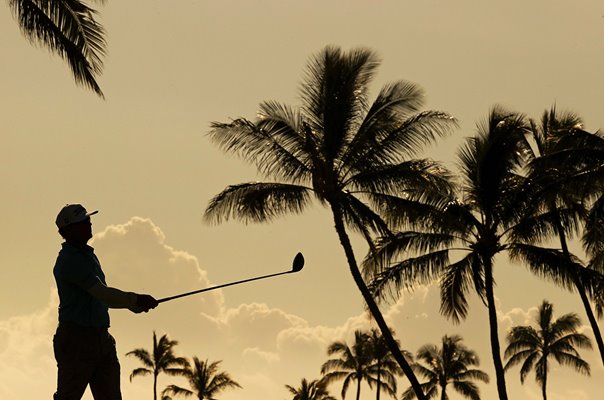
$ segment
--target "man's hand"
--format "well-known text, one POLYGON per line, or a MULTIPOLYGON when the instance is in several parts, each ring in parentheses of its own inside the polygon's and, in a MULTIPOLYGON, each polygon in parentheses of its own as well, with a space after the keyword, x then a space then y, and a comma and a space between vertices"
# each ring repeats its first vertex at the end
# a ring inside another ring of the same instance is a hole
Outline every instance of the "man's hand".
POLYGON ((138 312, 147 312, 151 309, 157 307, 158 303, 156 299, 149 295, 145 294, 137 294, 135 306, 137 310, 141 310, 138 312))

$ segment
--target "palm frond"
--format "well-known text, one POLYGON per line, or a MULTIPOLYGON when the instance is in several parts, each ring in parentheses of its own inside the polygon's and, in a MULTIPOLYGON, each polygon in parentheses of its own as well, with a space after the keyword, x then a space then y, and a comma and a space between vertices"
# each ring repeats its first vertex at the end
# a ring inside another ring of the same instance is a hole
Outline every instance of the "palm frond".
POLYGON ((467 370, 456 375, 457 380, 476 380, 481 381, 485 383, 489 383, 490 379, 488 374, 481 370, 473 369, 469 370, 467 370))
POLYGON ((304 139, 298 130, 301 121, 287 121, 288 113, 295 113, 289 109, 279 110, 277 105, 270 103, 262 103, 260 119, 257 124, 242 118, 226 123, 212 122, 208 137, 224 151, 235 154, 257 167, 261 174, 284 179, 293 182, 308 181, 310 177, 310 163, 302 145, 304 139))
POLYGON ((431 204, 445 204, 449 201, 453 190, 452 175, 441 163, 426 159, 416 159, 399 163, 373 168, 362 171, 353 176, 343 183, 354 191, 381 194, 389 194, 419 200, 423 199, 431 204))
POLYGON ((397 232, 390 235, 379 237, 375 242, 375 252, 367 255, 362 263, 362 267, 366 274, 365 277, 370 278, 375 276, 390 268, 393 263, 402 258, 407 258, 415 254, 420 255, 436 251, 447 250, 450 244, 457 240, 446 233, 434 233, 426 232, 406 231, 404 232, 397 232))
POLYGON ((460 167, 462 171, 462 175, 465 179, 465 189, 472 200, 481 205, 483 210, 495 210, 505 190, 505 181, 510 177, 510 173, 516 170, 520 165, 525 156, 525 140, 524 136, 528 128, 522 115, 506 111, 499 107, 494 107, 487 120, 478 126, 478 135, 468 139, 459 152, 460 167))
POLYGON ((572 367, 576 371, 582 374, 590 376, 591 371, 590 366, 588 362, 587 362, 577 355, 568 353, 561 352, 557 352, 553 354, 553 355, 557 362, 563 365, 572 367))
POLYGON ((147 350, 141 348, 133 350, 127 353, 126 352, 126 356, 133 356, 139 360, 141 362, 147 367, 152 368, 154 367, 154 363, 151 357, 151 356, 147 350))
POLYGON ((509 247, 509 251, 510 259, 514 261, 522 261, 535 275, 552 281, 558 285, 570 290, 575 290, 575 277, 580 275, 583 268, 577 258, 571 255, 573 257, 570 261, 567 255, 560 250, 540 247, 526 244, 516 243, 509 247))
POLYGON ((563 209, 558 208, 554 210, 550 210, 533 216, 525 216, 522 221, 514 226, 510 231, 510 241, 517 242, 540 243, 560 234, 558 231, 558 223, 564 227, 564 234, 567 236, 577 233, 581 227, 581 222, 585 216, 585 209, 580 203, 574 203, 563 209))
POLYGON ((103 64, 102 59, 106 52, 105 31, 101 24, 95 20, 96 11, 79 0, 66 0, 62 1, 44 0, 9 0, 9 5, 13 12, 24 35, 33 43, 40 44, 67 61, 77 83, 91 89, 100 96, 104 97, 96 78, 101 73, 103 64))
POLYGON ((357 129, 361 122, 363 116, 367 111, 367 87, 370 82, 379 63, 377 55, 369 49, 358 48, 347 52, 342 52, 340 48, 328 46, 310 60, 300 89, 303 103, 302 114, 313 130, 324 133, 321 145, 322 151, 326 159, 333 160, 340 155, 351 138, 351 134, 357 129))
POLYGON ((463 381, 453 381, 452 384, 454 389, 463 396, 472 400, 481 400, 480 393, 477 385, 471 382, 463 381))
MULTIPOLYGON (((604 256, 604 194, 595 201, 590 209, 585 222, 584 235, 583 233, 582 242, 584 247, 588 255, 594 260, 601 260, 604 256)), ((604 262, 600 261, 593 263, 597 270, 604 271, 604 262)))
POLYGON ((399 298, 402 289, 412 289, 417 285, 428 284, 439 278, 446 271, 449 264, 449 257, 448 250, 441 250, 414 257, 407 258, 402 261, 393 264, 389 267, 380 272, 373 278, 368 287, 375 297, 382 299, 388 298, 395 300, 399 298))
POLYGON ((363 234, 368 244, 372 244, 372 238, 371 233, 375 234, 390 235, 390 229, 386 222, 372 208, 350 193, 344 192, 340 197, 340 203, 343 214, 348 226, 354 230, 363 234))
POLYGON ((188 389, 177 386, 178 385, 171 384, 166 387, 162 392, 162 396, 171 395, 189 397, 194 395, 194 392, 188 389))
POLYGON ((468 306, 466 295, 470 285, 473 283, 473 278, 474 274, 472 270, 476 262, 476 256, 473 252, 468 254, 460 260, 448 266, 442 275, 440 281, 441 303, 440 312, 447 317, 452 319, 454 323, 458 323, 467 316, 468 306))
POLYGON ((377 144, 377 141, 383 138, 386 131, 400 124, 403 120, 419 111, 424 102, 424 94, 422 89, 415 84, 403 81, 399 81, 384 86, 372 104, 359 128, 357 133, 351 141, 345 154, 341 157, 343 165, 353 164, 356 160, 360 160, 366 152, 377 144))
POLYGON ((135 368, 131 373, 129 377, 130 381, 132 381, 132 379, 138 376, 144 376, 149 375, 153 373, 152 370, 150 370, 146 368, 135 368))
POLYGON ((263 222, 271 220, 286 213, 300 213, 308 205, 310 198, 310 190, 304 187, 286 184, 253 182, 230 186, 210 200, 204 215, 205 219, 217 224, 230 219, 239 219, 245 223, 252 222, 263 222))

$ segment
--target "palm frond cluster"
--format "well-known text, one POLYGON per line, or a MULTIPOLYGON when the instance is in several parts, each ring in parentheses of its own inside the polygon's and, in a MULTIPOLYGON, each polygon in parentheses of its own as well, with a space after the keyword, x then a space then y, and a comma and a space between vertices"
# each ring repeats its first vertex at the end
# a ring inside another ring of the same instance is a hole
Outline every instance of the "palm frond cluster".
POLYGON ((345 52, 331 45, 310 58, 300 88, 301 106, 292 107, 273 101, 262 102, 256 121, 240 118, 228 123, 213 123, 208 136, 226 152, 240 156, 255 166, 268 182, 253 182, 229 186, 210 201, 204 216, 214 223, 236 218, 245 222, 267 222, 280 215, 303 212, 313 198, 331 210, 336 231, 350 271, 389 348, 420 400, 427 399, 414 371, 404 357, 381 314, 377 302, 396 299, 402 290, 436 282, 440 287, 442 314, 458 323, 469 313, 468 297, 472 291, 485 303, 489 318, 489 333, 499 399, 507 400, 495 301, 495 256, 504 253, 536 275, 580 295, 604 364, 604 346, 593 308, 600 317, 604 308, 604 262, 604 134, 586 131, 579 116, 551 108, 538 121, 496 105, 458 150, 458 171, 450 171, 440 162, 420 156, 424 150, 457 127, 456 119, 443 111, 423 111, 424 93, 416 84, 403 81, 386 84, 371 102, 367 90, 380 61, 370 49, 355 49, 345 52), (370 249, 360 268, 349 238, 350 231, 361 233, 370 249), (586 252, 583 258, 571 252, 568 242, 578 238, 586 252))

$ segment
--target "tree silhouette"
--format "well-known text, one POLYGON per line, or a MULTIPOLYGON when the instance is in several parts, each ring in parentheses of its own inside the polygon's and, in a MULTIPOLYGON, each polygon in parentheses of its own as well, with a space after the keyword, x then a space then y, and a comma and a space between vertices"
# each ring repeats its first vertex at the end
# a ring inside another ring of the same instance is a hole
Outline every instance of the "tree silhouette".
MULTIPOLYGON (((77 84, 90 88, 101 97, 104 97, 99 85, 96 80, 102 69, 103 64, 102 59, 106 52, 105 30, 95 18, 96 11, 81 0, 7 0, 24 36, 35 44, 40 44, 67 61, 77 84)), ((96 0, 101 4, 103 0, 96 0)))
MULTIPOLYGON (((373 360, 368 369, 376 385, 376 400, 380 400, 381 392, 383 388, 389 396, 396 398, 397 386, 397 382, 396 377, 402 374, 400 367, 392 355, 383 337, 378 330, 372 329, 368 336, 368 343, 373 360)), ((412 362, 413 357, 408 351, 403 351, 404 356, 412 362)))
POLYGON ((344 250, 351 274, 393 355, 416 390, 420 390, 419 382, 398 347, 359 270, 346 226, 361 233, 370 244, 374 233, 388 233, 388 227, 378 214, 393 201, 404 202, 411 211, 419 198, 428 196, 431 191, 447 184, 442 166, 433 161, 413 158, 423 147, 448 132, 455 124, 455 120, 446 113, 431 111, 419 112, 423 102, 423 93, 416 85, 401 81, 384 86, 373 103, 369 105, 367 88, 380 61, 371 50, 356 49, 346 53, 335 47, 327 47, 310 60, 301 88, 302 106, 297 109, 272 101, 261 103, 257 122, 239 118, 229 123, 213 123, 210 136, 224 151, 239 155, 256 166, 262 175, 273 178, 275 182, 255 182, 229 186, 210 201, 205 213, 206 219, 218 223, 233 217, 246 222, 265 222, 287 213, 300 213, 306 208, 312 196, 330 208, 338 237, 344 250), (372 207, 360 199, 366 199, 372 207))
POLYGON ((139 360, 145 367, 135 368, 130 375, 130 382, 135 377, 140 376, 153 375, 153 399, 157 400, 157 379, 160 373, 165 373, 173 376, 184 375, 185 371, 183 368, 187 366, 188 362, 185 358, 174 356, 174 347, 179 343, 174 340, 170 340, 166 334, 162 335, 158 341, 154 331, 153 334, 153 347, 151 353, 141 347, 125 354, 128 356, 133 356, 139 360))
POLYGON ((549 360, 553 357, 560 365, 568 365, 580 373, 590 375, 590 369, 589 364, 581 358, 576 348, 591 348, 591 341, 586 335, 576 332, 581 324, 578 316, 574 313, 566 314, 553 321, 553 306, 545 300, 540 306, 535 321, 538 325, 537 330, 531 326, 516 326, 512 328, 507 337, 508 345, 505 351, 505 356, 508 360, 505 366, 506 370, 522 362, 520 373, 520 379, 523 384, 530 370, 534 369, 537 383, 541 385, 543 400, 547 399, 546 390, 549 367, 549 360))
POLYGON ((303 377, 299 389, 289 385, 285 385, 288 390, 293 396, 292 400, 336 400, 336 398, 330 395, 323 380, 313 380, 309 382, 303 377))
MULTIPOLYGON (((497 387, 500 400, 508 400, 503 365, 501 359, 494 291, 494 259, 497 254, 516 246, 510 235, 511 228, 521 220, 526 200, 524 186, 525 180, 518 172, 525 163, 528 144, 525 135, 529 132, 524 116, 494 107, 485 123, 479 125, 476 136, 467 139, 459 153, 461 183, 458 197, 444 195, 441 201, 417 210, 415 222, 403 226, 400 233, 384 236, 378 240, 375 252, 368 255, 364 262, 365 269, 374 273, 370 289, 379 298, 398 297, 402 288, 411 288, 416 284, 428 284, 438 280, 440 285, 442 313, 457 322, 466 317, 468 311, 467 292, 473 288, 487 306, 492 357, 495 366, 497 387)), ((390 207, 389 212, 393 215, 388 219, 396 224, 401 212, 395 207, 390 207)))
POLYGON ((200 361, 197 357, 193 357, 193 365, 187 365, 184 370, 184 377, 188 380, 191 390, 173 384, 166 387, 162 393, 163 398, 169 399, 172 395, 194 396, 199 400, 215 400, 217 395, 228 389, 237 388, 242 388, 239 384, 233 380, 227 372, 221 372, 218 367, 222 361, 208 362, 208 360, 200 361))
MULTIPOLYGON (((588 296, 590 290, 586 287, 585 274, 579 261, 569 250, 568 240, 580 230, 587 213, 584 205, 593 191, 593 187, 586 192, 584 175, 594 175, 591 171, 599 169, 602 160, 595 160, 591 155, 598 146, 604 149, 604 140, 597 135, 582 130, 582 119, 570 112, 560 113, 553 107, 544 113, 539 124, 532 123, 532 136, 536 150, 528 166, 531 171, 528 182, 532 186, 531 201, 531 213, 522 224, 515 227, 513 235, 519 239, 529 241, 529 246, 516 246, 511 257, 523 259, 537 275, 548 277, 558 284, 577 291, 580 297, 596 339, 602 362, 604 365, 604 342, 588 296), (550 242, 553 236, 557 236, 561 247, 561 254, 556 254, 558 250, 546 249, 532 245, 537 242, 550 242), (558 256, 559 260, 550 260, 554 256, 558 256)), ((594 284, 587 282, 589 288, 594 284)))
MULTIPOLYGON (((461 395, 472 400, 480 400, 479 389, 473 381, 489 382, 489 377, 484 371, 470 367, 479 366, 479 359, 475 352, 466 348, 463 344, 461 336, 456 335, 450 336, 445 335, 442 339, 442 344, 440 348, 432 344, 422 346, 417 353, 417 361, 413 367, 417 373, 428 380, 422 384, 428 398, 437 398, 440 389, 441 399, 449 399, 446 386, 450 385, 461 395)), ((402 400, 410 400, 416 398, 414 393, 410 388, 402 394, 402 400)))
POLYGON ((360 400, 361 383, 364 380, 371 384, 373 378, 371 370, 373 358, 369 335, 358 330, 354 334, 354 341, 351 348, 345 341, 338 341, 334 342, 329 346, 327 351, 328 355, 339 355, 341 358, 333 358, 326 361, 321 368, 321 373, 324 374, 323 380, 327 385, 335 381, 343 380, 343 384, 341 394, 343 400, 352 382, 356 382, 357 387, 356 400, 360 400))

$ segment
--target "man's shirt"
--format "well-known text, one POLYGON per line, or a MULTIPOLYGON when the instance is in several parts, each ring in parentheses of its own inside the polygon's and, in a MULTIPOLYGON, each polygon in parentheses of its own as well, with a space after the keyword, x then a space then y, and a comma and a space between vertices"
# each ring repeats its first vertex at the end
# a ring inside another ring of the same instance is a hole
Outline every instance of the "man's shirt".
POLYGON ((55 264, 53 272, 57 286, 60 301, 58 313, 60 322, 72 322, 85 327, 109 327, 109 315, 107 305, 93 297, 88 291, 92 286, 99 282, 106 285, 105 277, 98 259, 94 253, 94 249, 87 245, 83 248, 79 248, 67 243, 63 243, 55 264))

